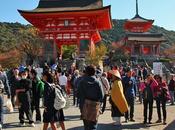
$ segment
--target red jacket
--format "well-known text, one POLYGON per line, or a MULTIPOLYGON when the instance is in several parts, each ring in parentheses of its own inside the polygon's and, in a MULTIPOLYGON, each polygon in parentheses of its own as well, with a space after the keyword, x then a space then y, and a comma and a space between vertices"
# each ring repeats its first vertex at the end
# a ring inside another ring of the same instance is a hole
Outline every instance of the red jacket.
POLYGON ((168 98, 169 94, 168 88, 166 82, 164 81, 161 82, 163 83, 156 85, 158 86, 154 87, 153 93, 154 91, 154 97, 162 96, 163 94, 163 97, 168 98))

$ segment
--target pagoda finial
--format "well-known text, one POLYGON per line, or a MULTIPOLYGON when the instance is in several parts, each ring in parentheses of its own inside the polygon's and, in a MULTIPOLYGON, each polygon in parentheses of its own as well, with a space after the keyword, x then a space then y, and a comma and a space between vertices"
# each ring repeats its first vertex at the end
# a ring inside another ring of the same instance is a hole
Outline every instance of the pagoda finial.
POLYGON ((138 0, 136 0, 136 16, 140 15, 138 13, 138 0))

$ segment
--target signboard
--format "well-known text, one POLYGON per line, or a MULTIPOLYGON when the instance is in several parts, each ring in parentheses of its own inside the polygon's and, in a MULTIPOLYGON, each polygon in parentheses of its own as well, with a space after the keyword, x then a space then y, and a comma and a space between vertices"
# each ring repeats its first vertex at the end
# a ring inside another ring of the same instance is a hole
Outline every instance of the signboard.
POLYGON ((163 66, 161 62, 154 62, 153 65, 153 70, 155 75, 159 75, 162 76, 163 74, 162 70, 163 66))

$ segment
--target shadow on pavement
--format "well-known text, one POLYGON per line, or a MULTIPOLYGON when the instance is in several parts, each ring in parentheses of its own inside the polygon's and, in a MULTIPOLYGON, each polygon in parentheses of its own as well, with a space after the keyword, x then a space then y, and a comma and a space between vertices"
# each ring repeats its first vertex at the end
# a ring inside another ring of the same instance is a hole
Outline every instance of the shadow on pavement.
POLYGON ((80 120, 80 115, 70 115, 72 116, 67 116, 65 117, 65 121, 76 121, 80 120))
POLYGON ((84 127, 83 126, 79 126, 77 127, 66 129, 69 130, 84 130, 84 127))
MULTIPOLYGON (((96 130, 114 130, 115 129, 120 130, 119 127, 117 128, 118 127, 114 128, 116 127, 111 125, 113 124, 98 124, 98 129, 96 130)), ((83 126, 79 126, 77 127, 76 127, 68 129, 66 130, 84 130, 84 127, 83 126)))
POLYGON ((145 125, 142 123, 136 123, 132 124, 122 124, 121 129, 135 129, 148 128, 150 126, 145 125))
MULTIPOLYGON (((98 129, 96 130, 116 130, 129 129, 129 130, 136 129, 137 130, 141 128, 148 128, 148 126, 146 126, 141 123, 138 123, 134 124, 124 124, 121 126, 115 126, 112 124, 98 124, 98 129)), ((80 127, 76 127, 68 129, 66 130, 84 130, 83 127, 84 126, 78 126, 80 127)))
POLYGON ((109 124, 98 124, 98 130, 121 130, 121 126, 115 126, 111 124, 113 123, 109 124))
MULTIPOLYGON (((10 122, 12 123, 7 123, 3 125, 3 129, 9 129, 12 128, 10 129, 15 128, 19 128, 20 126, 19 127, 19 122, 10 122)), ((28 126, 23 126, 24 128, 28 126)))
POLYGON ((173 121, 164 128, 164 130, 174 130, 175 128, 175 120, 173 121))

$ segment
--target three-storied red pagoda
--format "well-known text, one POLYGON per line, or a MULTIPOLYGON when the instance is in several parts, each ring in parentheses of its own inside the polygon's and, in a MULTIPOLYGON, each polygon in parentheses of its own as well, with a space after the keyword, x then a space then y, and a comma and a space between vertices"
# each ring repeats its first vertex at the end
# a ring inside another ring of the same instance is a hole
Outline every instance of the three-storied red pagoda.
POLYGON ((124 25, 124 28, 126 32, 126 38, 125 36, 126 42, 126 47, 129 52, 130 52, 132 58, 133 57, 137 57, 135 58, 142 57, 149 57, 150 59, 150 56, 154 57, 158 57, 160 53, 160 44, 165 40, 163 36, 163 34, 157 33, 150 33, 149 31, 152 27, 154 20, 146 19, 142 17, 138 14, 138 0, 136 0, 136 13, 135 17, 130 20, 127 20, 124 25))

